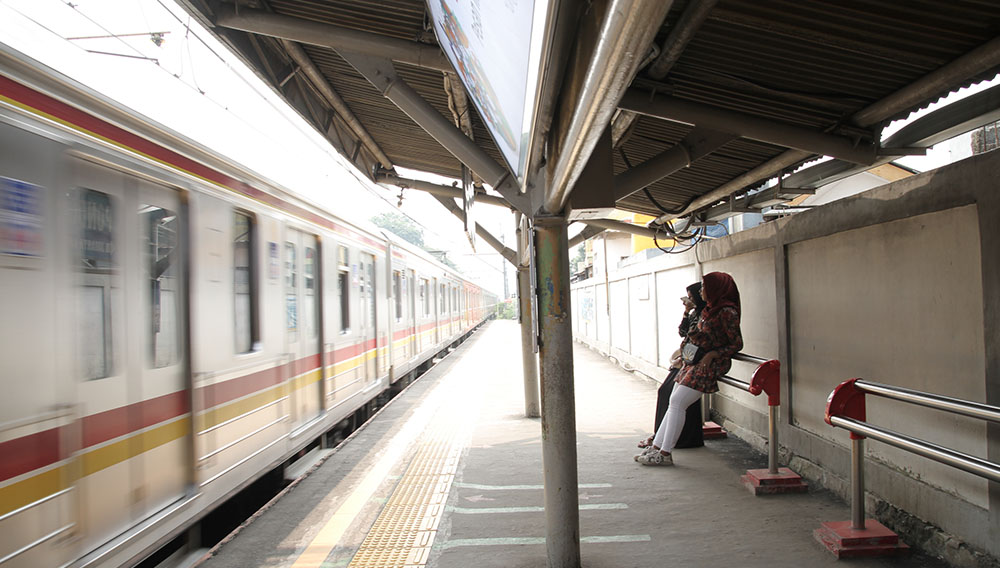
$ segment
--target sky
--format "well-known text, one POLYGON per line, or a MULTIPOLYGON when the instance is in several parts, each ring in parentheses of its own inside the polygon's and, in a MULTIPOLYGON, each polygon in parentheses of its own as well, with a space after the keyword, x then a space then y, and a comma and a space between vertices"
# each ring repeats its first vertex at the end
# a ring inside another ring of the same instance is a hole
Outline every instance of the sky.
MULTIPOLYGON (((378 213, 396 210, 400 190, 383 188, 367 180, 321 136, 209 33, 170 0, 0 0, 0 41, 149 118, 196 141, 350 221, 362 224, 378 213), (150 38, 153 32, 163 32, 159 46, 150 38)), ((423 227, 426 246, 446 251, 467 277, 497 294, 503 294, 503 258, 481 241, 473 252, 460 222, 430 196, 416 190, 406 190, 401 210, 423 227)), ((481 206, 475 212, 483 227, 508 243, 514 243, 514 216, 501 208, 481 206)), ((452 180, 405 171, 400 174, 450 185, 452 180)), ((513 271, 508 267, 508 289, 513 291, 513 271)))

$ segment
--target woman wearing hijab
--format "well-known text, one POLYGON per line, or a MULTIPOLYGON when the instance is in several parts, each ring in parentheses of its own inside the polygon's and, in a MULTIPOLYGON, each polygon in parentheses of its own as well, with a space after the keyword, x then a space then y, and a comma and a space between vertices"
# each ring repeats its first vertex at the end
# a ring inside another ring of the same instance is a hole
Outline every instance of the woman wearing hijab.
POLYGON ((683 366, 675 379, 676 384, 670 396, 668 410, 657 431, 651 446, 635 457, 636 461, 644 465, 673 465, 671 452, 675 447, 685 421, 685 410, 705 393, 718 392, 717 380, 730 369, 732 356, 742 349, 743 343, 739 325, 741 312, 738 288, 730 275, 720 272, 712 272, 703 277, 701 293, 706 305, 695 329, 689 333, 682 346, 682 351, 686 353, 683 366))
MULTIPOLYGON (((684 313, 677 332, 684 341, 687 337, 689 332, 695 330, 703 310, 706 304, 701 295, 701 283, 697 282, 686 287, 687 295, 681 299, 685 307, 684 313)), ((700 447, 704 445, 703 438, 701 405, 693 404, 688 407, 683 428, 674 448, 687 448, 700 447)), ((678 349, 672 362, 670 371, 658 390, 653 432, 657 431, 669 406, 669 399, 675 384, 674 380, 682 365, 680 355, 682 350, 678 349)), ((646 448, 652 445, 655 434, 638 442, 638 448, 646 448)))

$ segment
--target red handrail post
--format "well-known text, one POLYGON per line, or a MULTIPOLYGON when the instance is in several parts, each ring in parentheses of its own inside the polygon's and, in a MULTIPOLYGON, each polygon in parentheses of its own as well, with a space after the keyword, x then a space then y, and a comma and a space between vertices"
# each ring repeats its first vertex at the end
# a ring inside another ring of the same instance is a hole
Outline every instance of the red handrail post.
MULTIPOLYGON (((864 436, 851 432, 852 450, 851 483, 852 487, 852 521, 824 522, 814 533, 814 537, 837 557, 885 556, 906 552, 909 546, 899 541, 898 535, 874 519, 865 519, 864 508, 864 436)), ((856 386, 857 377, 839 384, 828 397, 824 421, 833 426, 833 417, 848 418, 864 422, 866 418, 865 393, 856 386)))
POLYGON ((741 480, 754 495, 784 493, 799 493, 806 492, 808 487, 797 473, 788 468, 778 468, 778 412, 780 405, 780 361, 770 360, 759 365, 753 374, 747 391, 757 397, 762 391, 768 395, 769 419, 768 456, 769 468, 748 470, 741 480))
MULTIPOLYGON (((841 416, 854 419, 862 422, 866 420, 866 408, 865 393, 857 388, 855 384, 858 378, 852 378, 838 385, 831 393, 828 398, 824 420, 828 424, 833 425, 831 420, 832 416, 841 416)), ((850 436, 852 440, 864 439, 864 437, 851 432, 850 436)))

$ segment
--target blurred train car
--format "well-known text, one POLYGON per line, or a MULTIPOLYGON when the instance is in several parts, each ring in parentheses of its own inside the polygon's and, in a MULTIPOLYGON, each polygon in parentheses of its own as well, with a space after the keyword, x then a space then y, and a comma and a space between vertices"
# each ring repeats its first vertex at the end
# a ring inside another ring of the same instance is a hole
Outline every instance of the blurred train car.
POLYGON ((0 400, 0 567, 132 565, 184 532, 228 498, 263 475, 279 468, 350 418, 364 417, 378 395, 401 383, 493 314, 496 298, 411 246, 350 224, 184 138, 146 120, 28 58, 0 45, 0 367, 4 393, 0 400))

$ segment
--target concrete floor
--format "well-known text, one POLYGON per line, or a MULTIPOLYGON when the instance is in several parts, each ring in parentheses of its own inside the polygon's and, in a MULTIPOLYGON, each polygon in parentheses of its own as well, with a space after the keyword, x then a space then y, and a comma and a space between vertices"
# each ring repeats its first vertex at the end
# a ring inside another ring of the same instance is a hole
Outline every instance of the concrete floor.
MULTIPOLYGON (((515 322, 501 321, 488 325, 403 393, 317 468, 201 562, 204 567, 385 566, 356 553, 385 505, 400 486, 423 438, 434 435, 456 456, 433 528, 427 553, 395 565, 447 567, 546 567, 540 420, 524 418, 519 328, 515 322)), ((849 520, 850 507, 827 492, 753 497, 738 480, 747 468, 766 467, 766 458, 737 439, 711 440, 702 448, 675 451, 675 467, 646 467, 632 461, 638 439, 650 435, 657 384, 627 372, 580 345, 575 349, 581 549, 582 563, 587 568, 665 566, 729 567, 834 566, 839 562, 815 541, 812 533, 822 522, 849 520)), ((903 558, 850 560, 852 567, 898 566, 943 567, 944 563, 915 553, 903 558)))

